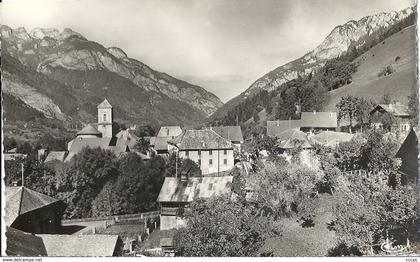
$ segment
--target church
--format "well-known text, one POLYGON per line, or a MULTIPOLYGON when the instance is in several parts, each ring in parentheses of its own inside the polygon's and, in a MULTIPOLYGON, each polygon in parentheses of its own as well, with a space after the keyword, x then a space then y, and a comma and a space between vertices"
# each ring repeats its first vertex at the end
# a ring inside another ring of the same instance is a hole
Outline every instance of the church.
POLYGON ((97 123, 87 125, 77 133, 76 137, 67 144, 67 152, 51 151, 46 158, 46 162, 55 160, 67 162, 71 160, 73 156, 80 152, 84 147, 96 148, 98 147, 105 150, 109 150, 115 154, 118 157, 129 151, 130 153, 130 144, 132 150, 133 141, 131 141, 125 136, 114 134, 114 129, 113 108, 107 99, 106 99, 97 106, 97 123), (60 155, 59 158, 50 157, 50 155, 60 155), (63 154, 56 154, 61 153, 63 154))

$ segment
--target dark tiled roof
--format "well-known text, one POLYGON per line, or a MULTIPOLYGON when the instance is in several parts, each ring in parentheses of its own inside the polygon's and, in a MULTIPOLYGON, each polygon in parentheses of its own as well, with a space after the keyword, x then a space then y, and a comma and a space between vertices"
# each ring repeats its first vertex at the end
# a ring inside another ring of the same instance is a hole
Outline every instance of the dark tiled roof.
POLYGON ((47 256, 47 252, 45 248, 44 244, 41 238, 30 233, 26 233, 22 231, 10 227, 6 227, 6 234, 5 232, 6 240, 6 254, 10 256, 22 256, 26 257, 43 256, 47 256))
POLYGON ((98 108, 112 108, 112 106, 108 101, 107 99, 103 100, 97 107, 98 108))
POLYGON ((214 131, 221 136, 226 139, 230 141, 237 142, 241 142, 243 141, 243 137, 242 133, 241 128, 240 126, 220 126, 216 127, 210 127, 205 129, 210 129, 214 131))
POLYGON ((48 196, 29 189, 25 187, 5 187, 5 200, 6 204, 5 211, 5 221, 7 226, 9 226, 21 215, 32 211, 61 201, 48 196))
POLYGON ((87 124, 89 125, 85 126, 82 130, 77 133, 77 135, 101 135, 102 133, 100 132, 94 127, 90 124, 87 124))
POLYGON ((279 134, 283 132, 288 129, 292 128, 296 128, 300 127, 300 120, 279 120, 275 121, 267 121, 267 135, 271 137, 275 137, 279 134))
POLYGON ((45 163, 55 160, 58 161, 63 162, 67 154, 67 151, 50 151, 45 159, 45 163))
POLYGON ((298 129, 299 128, 295 128, 293 129, 289 129, 277 135, 277 136, 279 140, 279 147, 283 149, 288 149, 300 147, 305 148, 311 148, 312 146, 309 141, 306 134, 298 129))
POLYGON ((40 234, 39 237, 41 237, 44 243, 48 256, 113 256, 115 250, 118 242, 118 235, 104 235, 100 234, 90 235, 56 235, 40 234))
POLYGON ((180 126, 162 126, 159 131, 157 135, 157 137, 175 137, 181 134, 182 132, 182 128, 181 130, 180 126))
POLYGON ((371 112, 371 114, 378 110, 381 111, 385 111, 395 116, 400 117, 409 117, 410 115, 408 106, 398 103, 394 103, 396 104, 380 104, 375 107, 371 112))
POLYGON ((301 115, 301 127, 316 128, 337 128, 337 113, 335 112, 302 112, 301 115))
POLYGON ((192 150, 213 149, 229 149, 233 148, 231 143, 226 139, 222 137, 214 131, 209 129, 205 130, 186 130, 184 133, 168 142, 175 145, 181 150, 192 150))
POLYGON ((157 202, 191 202, 197 198, 209 198, 214 195, 229 194, 231 191, 231 184, 234 176, 223 176, 221 177, 191 177, 186 181, 179 178, 170 177, 166 177, 158 197, 157 202))

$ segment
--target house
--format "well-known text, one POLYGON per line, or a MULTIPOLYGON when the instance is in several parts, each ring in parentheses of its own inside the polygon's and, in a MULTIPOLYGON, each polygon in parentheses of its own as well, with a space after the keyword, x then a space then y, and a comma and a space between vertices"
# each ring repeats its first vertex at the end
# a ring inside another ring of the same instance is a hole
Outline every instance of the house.
POLYGON ((201 198, 209 198, 216 195, 231 194, 231 189, 233 178, 233 176, 223 176, 219 177, 196 177, 184 178, 166 177, 159 194, 157 201, 160 205, 161 209, 160 220, 160 229, 165 230, 183 227, 185 224, 185 220, 180 217, 188 206, 192 201, 201 198))
POLYGON ((26 158, 27 156, 26 154, 18 153, 17 152, 17 148, 13 148, 3 153, 4 161, 10 161, 15 160, 19 158, 26 158))
POLYGON ((400 171, 403 175, 403 181, 407 183, 412 183, 415 185, 419 183, 419 151, 418 146, 420 134, 420 127, 413 127, 408 134, 406 138, 400 147, 395 157, 401 158, 402 163, 401 164, 400 171))
POLYGON ((203 130, 187 130, 177 137, 167 142, 171 144, 178 150, 178 154, 180 158, 187 158, 196 162, 199 166, 203 175, 218 173, 230 170, 234 167, 234 155, 232 143, 218 134, 214 130, 207 129, 203 130))
POLYGON ((54 233, 58 231, 61 225, 61 218, 65 209, 65 204, 61 201, 24 187, 5 187, 5 220, 6 226, 21 230, 22 231, 32 233, 54 233))
POLYGON ((15 256, 30 257, 43 256, 47 256, 47 252, 45 248, 44 244, 41 238, 31 233, 26 233, 17 229, 10 227, 6 227, 6 233, 5 231, 6 241, 6 248, 5 253, 6 251, 7 256, 15 256))
POLYGON ((300 120, 278 120, 276 121, 267 121, 267 136, 272 137, 277 137, 278 135, 279 134, 289 129, 298 128, 300 128, 300 120))
POLYGON ((337 127, 338 127, 337 120, 337 113, 335 112, 320 112, 315 111, 311 112, 302 112, 301 115, 300 126, 300 130, 306 132, 316 132, 329 130, 330 131, 336 131, 337 127))
POLYGON ((61 235, 41 234, 36 236, 41 238, 44 244, 48 256, 79 257, 88 257, 99 256, 103 257, 120 256, 122 255, 123 243, 118 235, 107 235, 103 234, 85 235, 61 235))
POLYGON ((173 146, 167 142, 182 134, 182 130, 180 126, 162 126, 159 131, 156 137, 151 137, 150 140, 150 145, 156 153, 156 154, 163 155, 168 154, 173 148, 173 146))
POLYGON ((215 127, 208 127, 203 129, 210 129, 214 131, 222 137, 229 141, 240 150, 242 145, 244 141, 241 128, 240 126, 219 126, 215 127))
POLYGON ((288 129, 277 135, 278 141, 278 147, 281 149, 285 150, 290 149, 297 148, 308 149, 313 147, 307 137, 307 134, 299 130, 299 128, 294 128, 292 129, 288 129))
POLYGON ((396 128, 401 131, 410 131, 410 115, 408 106, 404 105, 400 103, 395 103, 393 104, 379 104, 371 110, 370 114, 370 118, 372 125, 378 128, 382 126, 381 119, 385 114, 389 114, 393 116, 397 121, 396 128))
POLYGON ((140 139, 141 138, 136 135, 135 134, 135 129, 127 128, 126 130, 122 130, 118 133, 116 134, 116 138, 117 138, 119 143, 123 143, 127 145, 130 151, 134 151, 137 143, 140 139))
POLYGON ((325 131, 321 131, 320 133, 310 136, 310 139, 313 143, 323 145, 323 146, 336 147, 339 143, 343 142, 347 142, 351 140, 354 136, 354 134, 347 133, 345 132, 325 131))

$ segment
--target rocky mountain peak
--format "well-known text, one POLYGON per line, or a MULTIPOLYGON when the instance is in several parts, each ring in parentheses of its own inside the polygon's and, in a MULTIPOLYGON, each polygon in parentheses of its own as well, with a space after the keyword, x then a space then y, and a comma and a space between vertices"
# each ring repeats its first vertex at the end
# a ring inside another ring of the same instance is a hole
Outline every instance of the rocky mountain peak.
POLYGON ((107 51, 114 56, 119 59, 127 58, 127 54, 121 49, 117 47, 110 47, 106 49, 108 50, 107 51))

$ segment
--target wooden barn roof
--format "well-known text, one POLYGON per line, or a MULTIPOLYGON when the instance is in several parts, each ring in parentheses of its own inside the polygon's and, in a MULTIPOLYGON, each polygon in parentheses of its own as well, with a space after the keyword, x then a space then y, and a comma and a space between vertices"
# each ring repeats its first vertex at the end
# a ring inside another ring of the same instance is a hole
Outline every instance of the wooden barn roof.
POLYGON ((270 137, 275 137, 281 133, 289 129, 294 128, 299 128, 300 126, 300 120, 278 120, 276 121, 267 121, 267 135, 270 137))
POLYGON ((9 256, 21 256, 28 257, 43 256, 47 256, 47 252, 43 242, 41 238, 30 233, 27 233, 10 227, 6 227, 6 233, 5 231, 6 241, 6 254, 9 256))
POLYGON ((301 127, 316 128, 337 128, 337 113, 335 112, 302 112, 301 115, 301 127))
POLYGON ((208 149, 206 150, 213 149, 233 149, 231 142, 221 136, 212 130, 207 129, 205 130, 187 130, 179 136, 167 142, 177 146, 181 150, 203 150, 208 149))
POLYGON ((226 139, 230 141, 241 142, 244 140, 243 137, 242 133, 241 128, 240 126, 219 126, 215 127, 209 127, 205 129, 210 129, 214 131, 221 136, 226 139))

